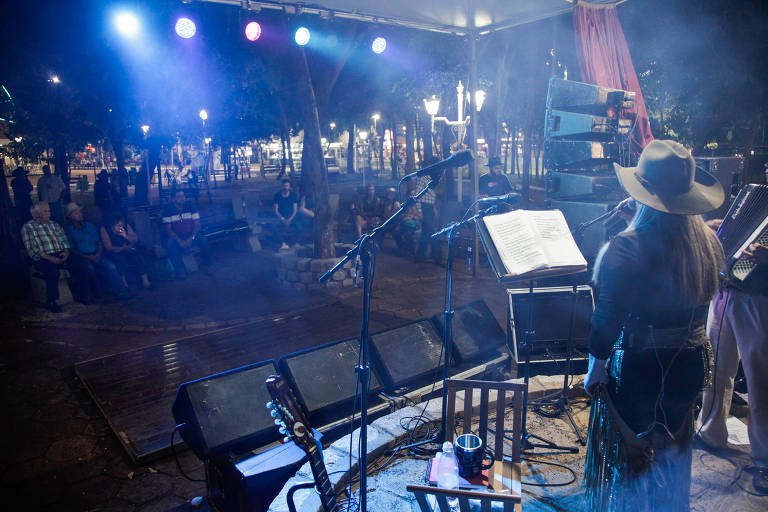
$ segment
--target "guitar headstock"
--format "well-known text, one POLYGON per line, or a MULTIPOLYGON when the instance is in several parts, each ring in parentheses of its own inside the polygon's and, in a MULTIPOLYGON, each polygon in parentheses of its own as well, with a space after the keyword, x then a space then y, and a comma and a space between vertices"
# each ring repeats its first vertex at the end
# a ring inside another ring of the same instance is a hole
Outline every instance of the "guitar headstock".
POLYGON ((272 400, 266 404, 279 429, 280 433, 285 436, 284 441, 294 440, 295 444, 308 453, 315 449, 315 440, 310 426, 293 392, 283 378, 279 375, 271 375, 266 379, 265 383, 272 400))

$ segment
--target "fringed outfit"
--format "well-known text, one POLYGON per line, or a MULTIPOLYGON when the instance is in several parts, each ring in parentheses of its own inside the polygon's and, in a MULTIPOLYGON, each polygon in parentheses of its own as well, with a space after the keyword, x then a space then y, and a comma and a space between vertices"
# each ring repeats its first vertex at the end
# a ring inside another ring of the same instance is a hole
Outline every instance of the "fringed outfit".
POLYGON ((621 233, 612 240, 602 260, 598 277, 599 292, 590 333, 590 353, 597 358, 606 360, 610 383, 600 387, 592 405, 585 473, 587 510, 619 512, 642 511, 667 512, 688 511, 689 504, 694 404, 708 378, 711 366, 711 347, 705 334, 706 304, 693 308, 680 308, 681 300, 668 290, 674 290, 675 271, 665 261, 663 235, 640 230, 621 233))

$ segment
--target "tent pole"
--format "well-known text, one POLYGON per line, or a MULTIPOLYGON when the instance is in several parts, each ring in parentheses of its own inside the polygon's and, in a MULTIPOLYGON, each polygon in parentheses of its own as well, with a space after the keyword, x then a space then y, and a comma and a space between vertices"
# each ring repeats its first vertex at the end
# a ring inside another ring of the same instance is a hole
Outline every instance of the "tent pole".
MULTIPOLYGON (((477 42, 478 34, 474 27, 474 4, 471 9, 470 22, 473 28, 470 32, 470 63, 469 90, 472 100, 470 104, 469 147, 473 155, 477 155, 477 136, 479 120, 479 113, 476 108, 475 104, 476 100, 475 94, 478 88, 477 69, 477 42)), ((475 159, 470 162, 469 167, 470 174, 472 181, 472 198, 473 202, 477 200, 479 195, 478 178, 478 169, 477 160, 475 159)), ((472 262, 472 276, 476 275, 479 259, 479 240, 475 232, 473 235, 472 262)), ((462 198, 458 197, 461 203, 462 198)))

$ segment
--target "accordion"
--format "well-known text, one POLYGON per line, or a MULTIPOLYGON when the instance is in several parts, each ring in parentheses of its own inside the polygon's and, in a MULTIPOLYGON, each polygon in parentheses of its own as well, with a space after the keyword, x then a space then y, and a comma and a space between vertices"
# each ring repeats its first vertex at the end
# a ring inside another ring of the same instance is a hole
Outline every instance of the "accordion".
POLYGON ((717 233, 717 237, 722 243, 725 259, 725 267, 722 272, 724 278, 737 282, 743 282, 750 274, 756 265, 742 254, 750 244, 757 243, 768 246, 768 185, 748 184, 742 188, 729 209, 717 233))

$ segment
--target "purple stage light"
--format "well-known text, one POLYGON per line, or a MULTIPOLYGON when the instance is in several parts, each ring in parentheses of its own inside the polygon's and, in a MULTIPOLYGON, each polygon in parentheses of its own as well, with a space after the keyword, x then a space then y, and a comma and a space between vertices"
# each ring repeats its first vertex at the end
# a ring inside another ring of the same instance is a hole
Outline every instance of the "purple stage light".
POLYGON ((253 42, 259 39, 262 33, 262 29, 259 23, 255 21, 252 21, 246 24, 245 31, 245 35, 248 40, 253 42))
POLYGON ((185 17, 180 17, 176 22, 175 27, 175 31, 179 37, 186 39, 192 38, 196 32, 196 26, 193 20, 189 18, 185 17))

